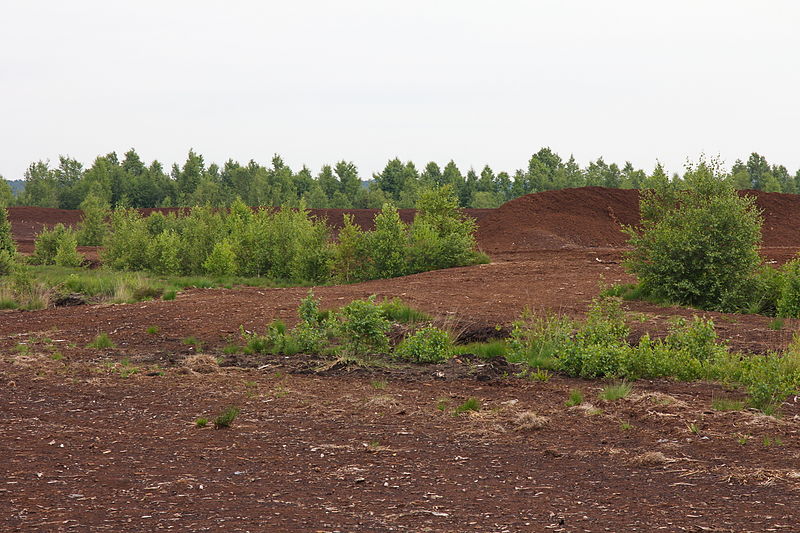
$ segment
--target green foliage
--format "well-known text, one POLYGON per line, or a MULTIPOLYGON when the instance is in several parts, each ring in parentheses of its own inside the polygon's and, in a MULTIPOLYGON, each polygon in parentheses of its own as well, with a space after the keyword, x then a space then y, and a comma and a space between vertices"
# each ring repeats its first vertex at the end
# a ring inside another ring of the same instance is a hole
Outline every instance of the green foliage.
POLYGON ((87 344, 87 348, 106 349, 115 348, 115 345, 110 337, 107 333, 102 333, 97 335, 93 341, 87 344))
POLYGON ((195 426, 199 428, 204 428, 208 425, 209 421, 208 419, 204 417, 199 417, 195 422, 195 426))
POLYGON ((0 251, 0 276, 5 276, 11 274, 14 270, 16 266, 16 252, 11 252, 4 249, 0 251))
POLYGON ((632 390, 632 386, 626 382, 621 382, 621 383, 610 385, 603 387, 599 395, 600 398, 606 401, 616 401, 624 398, 628 396, 632 390))
POLYGON ((235 274, 237 269, 236 260, 236 256, 232 246, 228 240, 222 240, 214 245, 211 252, 203 263, 203 267, 204 271, 210 274, 218 276, 229 276, 235 274))
POLYGON ((80 205, 80 208, 83 212, 83 219, 79 226, 77 237, 77 242, 82 246, 98 246, 102 244, 107 228, 105 220, 108 214, 109 206, 107 202, 102 198, 94 194, 89 193, 80 205))
POLYGON ((338 243, 334 250, 333 269, 336 280, 347 283, 362 279, 366 268, 367 256, 365 233, 353 222, 353 216, 349 214, 343 214, 343 225, 338 234, 338 243))
POLYGON ((728 398, 717 397, 712 399, 711 405, 714 410, 721 411, 739 411, 743 409, 745 405, 745 402, 740 400, 728 398))
POLYGON ((215 418, 213 423, 215 429, 224 429, 229 428, 240 413, 240 408, 232 406, 227 408, 219 415, 215 418))
POLYGON ((640 207, 642 215, 641 228, 626 227, 632 249, 626 256, 626 267, 639 278, 642 288, 648 293, 665 300, 708 309, 731 310, 742 306, 747 298, 747 290, 759 264, 758 247, 760 240, 761 218, 752 197, 740 197, 715 164, 701 161, 697 167, 689 170, 684 177, 687 189, 679 191, 651 191, 642 193, 640 207))
POLYGON ((499 357, 504 357, 509 358, 509 347, 505 340, 493 340, 486 342, 476 342, 465 345, 455 346, 453 350, 454 354, 474 354, 479 358, 485 360, 490 360, 499 357))
POLYGON ((566 407, 573 407, 582 404, 584 400, 584 397, 582 391, 578 389, 571 389, 568 398, 565 402, 566 407))
POLYGON ((780 317, 796 318, 800 316, 800 259, 794 259, 784 265, 781 271, 781 278, 779 286, 779 295, 775 304, 776 314, 780 317))
POLYGON ((13 241, 11 224, 9 219, 7 207, 4 202, 0 199, 0 253, 5 252, 10 255, 16 254, 16 247, 13 241))
POLYGON ((379 305, 374 302, 376 297, 372 296, 366 300, 356 300, 343 307, 338 315, 337 332, 342 341, 342 349, 346 354, 357 357, 386 353, 389 347, 389 340, 387 334, 390 328, 390 323, 385 317, 379 305))
POLYGON ((53 259, 54 265, 65 267, 77 267, 81 265, 85 258, 77 251, 77 242, 75 233, 71 232, 66 232, 61 237, 57 245, 56 253, 53 259))
POLYGON ((553 368, 556 364, 556 358, 561 356, 573 342, 574 323, 566 317, 556 316, 537 317, 527 309, 519 320, 513 324, 508 344, 508 352, 507 359, 514 363, 525 363, 532 367, 553 368))
MULTIPOLYGON (((33 264, 50 265, 55 264, 56 257, 59 252, 59 247, 63 248, 62 254, 66 257, 70 255, 70 250, 77 246, 74 230, 59 223, 51 228, 44 228, 37 236, 34 243, 34 252, 30 259, 33 264)), ((62 266, 76 266, 74 265, 59 265, 62 266)))
POLYGON ((480 410, 480 403, 475 397, 470 397, 464 402, 455 408, 454 413, 455 415, 459 415, 467 412, 480 410))
POLYGON ((368 256, 372 270, 371 277, 382 278, 388 278, 400 276, 406 273, 407 228, 400 218, 398 211, 392 204, 386 203, 379 214, 374 219, 375 227, 373 231, 366 234, 367 241, 366 246, 368 256))
POLYGON ((390 300, 386 299, 379 304, 382 313, 389 321, 407 324, 412 324, 430 321, 432 317, 422 312, 407 305, 397 298, 394 298, 390 300))
POLYGON ((451 356, 452 348, 452 341, 449 334, 445 331, 435 327, 425 327, 408 336, 396 347, 395 356, 402 360, 417 363, 440 363, 445 361, 451 356))
POLYGON ((416 272, 473 264, 477 262, 476 244, 474 234, 478 226, 474 219, 464 216, 459 207, 459 201, 451 185, 447 185, 437 189, 426 189, 420 192, 417 204, 417 214, 410 228, 409 271, 416 272))

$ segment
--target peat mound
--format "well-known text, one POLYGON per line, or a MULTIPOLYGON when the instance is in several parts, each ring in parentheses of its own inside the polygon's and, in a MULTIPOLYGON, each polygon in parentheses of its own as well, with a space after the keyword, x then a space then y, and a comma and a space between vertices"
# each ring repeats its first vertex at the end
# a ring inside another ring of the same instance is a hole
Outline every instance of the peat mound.
POLYGON ((509 201, 481 220, 477 238, 482 249, 488 253, 499 252, 590 247, 623 247, 627 238, 621 231, 621 225, 631 225, 639 222, 639 198, 637 190, 612 189, 597 187, 585 187, 531 194, 509 201))

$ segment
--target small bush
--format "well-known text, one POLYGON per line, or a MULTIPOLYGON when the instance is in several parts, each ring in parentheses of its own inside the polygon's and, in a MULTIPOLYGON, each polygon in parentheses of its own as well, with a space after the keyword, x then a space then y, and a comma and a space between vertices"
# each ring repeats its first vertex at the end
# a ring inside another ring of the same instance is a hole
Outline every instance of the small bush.
POLYGON ((573 343, 572 337, 575 326, 572 321, 565 317, 554 315, 543 317, 534 316, 530 311, 526 310, 521 319, 513 324, 511 333, 508 343, 508 361, 515 363, 525 363, 532 367, 550 368, 554 363, 573 343))
POLYGON ((776 302, 776 313, 779 317, 796 318, 800 317, 800 259, 794 259, 784 265, 781 271, 782 277, 780 285, 779 295, 776 302))
POLYGON ((413 334, 405 338, 397 347, 395 351, 395 356, 400 359, 405 361, 417 363, 440 363, 451 357, 452 342, 447 332, 435 327, 427 327, 419 330, 413 334))
POLYGON ((366 300, 356 300, 341 309, 337 326, 337 333, 343 342, 342 349, 348 354, 356 357, 374 354, 383 354, 388 352, 389 344, 387 333, 390 328, 390 323, 385 317, 379 305, 374 302, 376 297, 372 296, 366 300))
POLYGON ((208 425, 209 421, 207 418, 201 417, 195 421, 195 423, 196 427, 200 428, 204 428, 208 425))
MULTIPOLYGON (((76 241, 74 231, 59 223, 52 227, 43 229, 37 236, 34 243, 34 252, 30 259, 33 264, 50 265, 55 264, 56 257, 59 253, 59 247, 65 260, 72 254, 70 253, 74 248, 76 253, 76 241)), ((65 266, 76 266, 74 265, 62 265, 65 266)))
POLYGON ((4 249, 0 249, 0 276, 10 275, 14 270, 16 266, 16 254, 4 249))
POLYGON ((714 162, 701 161, 697 167, 688 169, 684 177, 687 189, 678 191, 667 186, 642 193, 640 203, 642 217, 640 227, 626 227, 631 249, 626 255, 625 265, 629 271, 637 276, 645 292, 666 300, 706 309, 733 310, 744 307, 748 297, 748 289, 760 263, 758 252, 762 219, 753 197, 739 195, 714 162))
POLYGON ((56 253, 53 259, 54 264, 65 267, 77 267, 81 265, 85 258, 77 251, 77 242, 75 234, 71 232, 66 232, 61 237, 57 245, 56 253))
POLYGON ((220 415, 215 418, 214 423, 214 429, 222 429, 229 428, 240 413, 240 408, 232 406, 223 411, 220 415))
POLYGON ((215 244, 211 252, 203 263, 203 267, 204 271, 212 275, 221 276, 227 276, 232 275, 237 271, 236 262, 236 256, 232 246, 226 239, 215 244))
POLYGON ((79 206, 83 213, 83 218, 80 224, 77 234, 77 243, 83 246, 97 246, 101 245, 107 231, 107 226, 105 220, 108 214, 109 207, 108 203, 98 196, 90 193, 79 206))

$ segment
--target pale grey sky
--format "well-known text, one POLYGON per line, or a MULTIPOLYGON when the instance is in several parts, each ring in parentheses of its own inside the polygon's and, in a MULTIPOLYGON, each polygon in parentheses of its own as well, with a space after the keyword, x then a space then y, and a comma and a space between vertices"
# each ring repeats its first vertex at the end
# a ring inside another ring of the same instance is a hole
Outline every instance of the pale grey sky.
POLYGON ((573 152, 582 166, 599 157, 651 169, 658 158, 673 172, 700 153, 719 154, 729 164, 754 150, 794 172, 800 165, 800 1, 464 1, 196 1, 0 1, 0 174, 9 179, 21 178, 29 162, 67 154, 89 165, 96 155, 135 147, 144 160, 183 161, 190 146, 211 161, 255 159, 266 164, 276 152, 295 168, 305 163, 316 172, 321 164, 343 159, 355 161, 364 178, 395 156, 418 163, 456 161, 463 169, 490 164, 496 171, 520 169, 540 146, 549 146, 566 158, 573 152))

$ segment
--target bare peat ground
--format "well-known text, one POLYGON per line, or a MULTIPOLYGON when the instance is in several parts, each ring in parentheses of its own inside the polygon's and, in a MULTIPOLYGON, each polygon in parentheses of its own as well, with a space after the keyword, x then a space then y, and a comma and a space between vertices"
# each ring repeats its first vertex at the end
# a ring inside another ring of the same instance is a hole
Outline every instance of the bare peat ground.
MULTIPOLYGON (((611 403, 597 399, 603 382, 554 377, 545 383, 513 377, 516 369, 463 356, 444 365, 365 370, 336 368, 315 373, 322 363, 305 356, 227 362, 242 364, 199 375, 183 366, 183 360, 198 349, 182 342, 191 335, 203 342, 202 351, 218 355, 229 340, 238 340, 238 326, 259 331, 275 317, 293 323, 296 305, 307 289, 186 290, 175 301, 71 307, 32 312, 0 311, 0 531, 533 531, 800 531, 800 408, 795 401, 786 402, 778 419, 749 411, 717 411, 711 408, 713 398, 742 398, 741 392, 706 383, 637 382, 630 397, 611 403), (242 410, 230 429, 195 428, 197 417, 212 418, 231 404, 242 410), (99 351, 84 346, 101 332, 109 333, 117 348, 99 351), (480 401, 479 411, 455 415, 454 409, 472 396, 480 401), (586 403, 572 409, 564 404, 571 389, 581 389, 586 403)), ((481 338, 514 320, 523 308, 582 316, 602 277, 606 283, 629 280, 620 265, 621 249, 608 228, 636 217, 626 211, 630 197, 592 189, 584 193, 568 192, 525 209, 513 203, 481 216, 481 245, 492 253, 494 263, 355 285, 316 288, 324 306, 334 307, 371 294, 400 298, 432 314, 469 338, 481 338), (566 210, 573 206, 576 220, 533 226, 523 218, 532 212, 566 210), (517 220, 516 232, 504 226, 496 242, 485 232, 510 218, 517 220)), ((768 318, 661 308, 638 302, 626 304, 635 332, 663 333, 669 316, 713 315, 720 334, 738 349, 757 352, 785 346, 797 324, 788 320, 781 331, 772 331, 768 318)), ((763 255, 783 262, 797 250, 797 243, 774 239, 763 255)))

